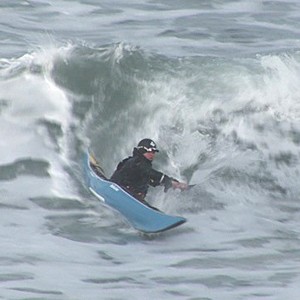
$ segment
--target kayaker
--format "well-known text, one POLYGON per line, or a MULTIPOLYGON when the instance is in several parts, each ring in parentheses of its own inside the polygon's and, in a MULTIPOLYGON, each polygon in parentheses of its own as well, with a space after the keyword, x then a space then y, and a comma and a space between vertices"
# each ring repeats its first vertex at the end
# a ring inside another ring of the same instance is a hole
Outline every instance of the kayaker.
POLYGON ((136 147, 134 147, 132 156, 130 156, 124 159, 118 164, 116 169, 110 179, 113 182, 119 185, 138 200, 148 205, 145 199, 149 186, 164 186, 166 192, 170 188, 184 190, 188 188, 188 185, 164 174, 163 173, 152 168, 152 162, 158 150, 155 142, 149 138, 145 138, 140 141, 136 147))

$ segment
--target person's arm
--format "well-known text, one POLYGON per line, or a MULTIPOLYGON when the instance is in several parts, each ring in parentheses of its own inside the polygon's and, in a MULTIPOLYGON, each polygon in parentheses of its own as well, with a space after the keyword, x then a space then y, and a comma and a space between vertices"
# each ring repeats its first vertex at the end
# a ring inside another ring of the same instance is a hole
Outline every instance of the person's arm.
POLYGON ((176 179, 173 178, 166 175, 162 175, 164 176, 162 180, 162 185, 164 185, 164 190, 166 193, 169 188, 184 190, 188 189, 188 184, 181 182, 180 182, 176 179))
POLYGON ((150 180, 149 184, 154 187, 160 185, 164 186, 164 191, 166 192, 169 188, 184 190, 188 189, 188 184, 180 182, 178 180, 153 169, 151 169, 150 172, 150 180))

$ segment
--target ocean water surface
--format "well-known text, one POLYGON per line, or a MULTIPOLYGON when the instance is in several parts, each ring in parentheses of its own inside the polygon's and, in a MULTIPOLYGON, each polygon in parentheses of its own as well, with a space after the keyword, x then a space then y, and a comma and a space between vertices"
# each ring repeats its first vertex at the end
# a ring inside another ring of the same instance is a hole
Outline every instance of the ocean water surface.
POLYGON ((50 0, 30 1, 3 0, 0 4, 0 232, 0 300, 104 300, 131 299, 237 300, 298 300, 300 296, 300 169, 299 165, 300 151, 300 2, 295 0, 284 0, 142 1, 50 0), (196 185, 193 189, 183 193, 176 191, 165 193, 159 188, 150 191, 148 198, 151 203, 167 213, 181 215, 189 219, 186 224, 159 235, 145 236, 135 231, 117 214, 101 204, 85 187, 82 172, 82 157, 87 146, 96 154, 109 176, 119 161, 129 155, 138 141, 149 136, 156 141, 160 150, 154 163, 155 167, 171 176, 196 185))

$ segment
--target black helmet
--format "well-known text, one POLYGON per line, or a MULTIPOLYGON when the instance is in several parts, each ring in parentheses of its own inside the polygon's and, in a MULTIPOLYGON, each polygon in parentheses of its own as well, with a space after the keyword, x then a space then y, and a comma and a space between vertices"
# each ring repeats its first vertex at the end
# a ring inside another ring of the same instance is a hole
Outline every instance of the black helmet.
POLYGON ((157 148, 156 144, 153 140, 146 138, 144 139, 143 139, 138 143, 137 148, 138 149, 142 150, 143 151, 144 149, 144 152, 159 152, 159 150, 157 148))

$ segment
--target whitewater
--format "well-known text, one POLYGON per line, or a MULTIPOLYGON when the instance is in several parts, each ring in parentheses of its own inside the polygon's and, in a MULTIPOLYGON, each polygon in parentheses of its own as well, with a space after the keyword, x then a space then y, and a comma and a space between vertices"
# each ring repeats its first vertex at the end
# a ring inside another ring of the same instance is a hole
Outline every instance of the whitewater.
POLYGON ((0 300, 109 300, 126 299, 243 300, 298 300, 300 296, 300 164, 300 4, 297 0, 252 1, 248 0, 178 1, 157 0, 151 1, 41 0, 29 1, 3 0, 0 4, 0 196, 0 300), (83 154, 88 147, 99 159, 107 175, 111 174, 119 161, 130 154, 139 140, 146 137, 154 139, 160 150, 154 163, 155 169, 196 186, 187 192, 173 191, 165 193, 159 187, 150 191, 148 197, 150 203, 166 213, 180 215, 188 219, 184 225, 161 234, 148 236, 142 235, 129 226, 120 215, 101 204, 86 188, 82 171, 83 154))

